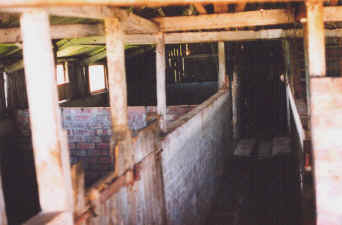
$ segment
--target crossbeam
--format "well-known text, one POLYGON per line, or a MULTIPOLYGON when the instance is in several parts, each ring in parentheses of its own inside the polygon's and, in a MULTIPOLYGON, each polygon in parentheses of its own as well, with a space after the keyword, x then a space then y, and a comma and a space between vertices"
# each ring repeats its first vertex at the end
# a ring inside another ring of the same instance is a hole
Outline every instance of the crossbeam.
POLYGON ((222 29, 230 27, 241 27, 256 26, 277 25, 295 23, 295 17, 294 13, 286 9, 272 9, 270 10, 265 10, 242 12, 232 13, 191 16, 163 17, 155 18, 154 21, 159 24, 161 31, 166 32, 180 31, 199 30, 203 30, 222 29))
MULTIPOLYGON (((0 7, 30 7, 53 6, 59 6, 92 5, 97 5, 95 4, 102 5, 109 5, 118 7, 127 6, 143 6, 156 7, 174 5, 183 5, 199 3, 208 4, 220 3, 229 4, 239 3, 243 2, 247 2, 256 3, 265 2, 265 0, 130 0, 131 1, 123 0, 48 0, 50 1, 42 0, 0 0, 0 7)), ((268 2, 302 2, 305 0, 266 0, 268 2)))
MULTIPOLYGON (((151 21, 142 17, 136 15, 126 10, 104 6, 80 6, 76 7, 45 7, 44 10, 51 15, 70 17, 87 18, 101 19, 110 18, 115 18, 119 19, 124 32, 129 33, 158 33, 159 29, 158 25, 151 21)), ((0 12, 14 13, 18 13, 29 12, 33 10, 32 8, 1 8, 0 12)))

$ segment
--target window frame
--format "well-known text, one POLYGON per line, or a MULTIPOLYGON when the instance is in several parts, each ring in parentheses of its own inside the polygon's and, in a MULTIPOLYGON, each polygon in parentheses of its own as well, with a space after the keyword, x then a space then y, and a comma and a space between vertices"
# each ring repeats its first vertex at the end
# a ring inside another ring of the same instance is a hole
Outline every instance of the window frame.
POLYGON ((70 79, 69 78, 67 61, 66 61, 62 63, 57 63, 56 66, 56 78, 57 86, 65 85, 66 84, 70 83, 70 79), (63 82, 59 83, 58 78, 58 72, 57 68, 58 66, 62 66, 63 68, 63 82))
POLYGON ((87 69, 88 71, 88 85, 89 93, 92 95, 94 95, 107 92, 108 90, 108 84, 107 67, 105 63, 96 63, 94 64, 90 64, 87 69), (103 66, 104 76, 104 88, 92 91, 91 88, 91 80, 90 75, 91 77, 90 71, 90 67, 93 66, 103 66))

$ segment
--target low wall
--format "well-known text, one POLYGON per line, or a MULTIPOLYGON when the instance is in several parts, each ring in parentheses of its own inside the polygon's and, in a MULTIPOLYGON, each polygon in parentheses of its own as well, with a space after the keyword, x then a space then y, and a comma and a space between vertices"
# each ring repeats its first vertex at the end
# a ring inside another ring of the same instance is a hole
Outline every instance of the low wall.
POLYGON ((205 220, 215 200, 214 197, 218 189, 220 182, 220 176, 223 170, 225 160, 232 154, 231 139, 232 134, 231 119, 231 100, 228 92, 220 92, 192 111, 180 118, 179 123, 174 124, 173 131, 166 136, 162 142, 162 164, 164 187, 168 224, 173 225, 179 224, 186 225, 195 224, 199 225, 205 223, 205 220))
MULTIPOLYGON (((109 151, 109 146, 112 132, 110 112, 110 108, 106 107, 76 108, 66 108, 61 108, 63 122, 63 126, 68 134, 68 139, 70 154, 71 164, 75 164, 81 161, 86 173, 86 185, 88 186, 109 172, 113 170, 113 161, 109 151)), ((151 107, 128 107, 128 113, 129 125, 134 135, 139 130, 147 126, 148 122, 148 114, 156 111, 155 107, 149 106, 151 107)), ((27 143, 19 147, 23 148, 29 148, 32 152, 32 146, 30 143, 30 137, 29 114, 28 110, 18 110, 16 114, 16 125, 19 131, 18 138, 23 140, 17 143, 27 143)), ((187 112, 193 109, 196 106, 170 106, 168 109, 167 120, 169 123, 175 120, 187 112)))

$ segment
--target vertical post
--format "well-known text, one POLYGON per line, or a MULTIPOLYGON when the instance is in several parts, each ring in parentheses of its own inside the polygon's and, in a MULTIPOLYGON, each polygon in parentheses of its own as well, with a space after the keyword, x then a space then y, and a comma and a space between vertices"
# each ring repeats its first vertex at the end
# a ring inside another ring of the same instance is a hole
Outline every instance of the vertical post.
POLYGON ((342 77, 336 78, 326 77, 325 52, 323 14, 323 7, 322 2, 316 3, 306 2, 307 20, 307 26, 305 34, 305 38, 307 43, 306 48, 308 63, 308 72, 310 76, 311 104, 311 121, 314 165, 315 191, 316 191, 317 225, 333 224, 337 224, 341 223, 342 208, 337 206, 342 204, 342 184, 341 180, 342 168, 341 164, 342 156, 342 141, 340 135, 342 128, 342 119, 340 115, 342 114, 342 77))
POLYGON ((112 123, 113 130, 116 136, 120 139, 125 138, 128 127, 127 102, 127 88, 126 79, 125 64, 123 31, 122 30, 118 19, 105 19, 105 29, 106 39, 107 59, 108 73, 109 95, 111 109, 112 123))
POLYGON ((156 53, 156 72, 157 94, 157 113, 161 116, 160 123, 160 127, 163 132, 167 132, 166 115, 167 111, 166 94, 166 76, 165 47, 164 34, 160 32, 157 36, 156 53))
POLYGON ((238 72, 236 68, 235 67, 233 72, 232 91, 232 113, 233 131, 233 136, 234 140, 238 140, 240 131, 239 130, 239 122, 240 124, 239 117, 239 104, 240 98, 239 100, 240 95, 239 78, 238 72))
MULTIPOLYGON (((23 53, 27 92, 29 107, 32 136, 36 171, 37 175, 40 204, 43 212, 72 210, 72 192, 69 161, 64 157, 68 157, 65 132, 63 132, 59 107, 57 101, 57 87, 55 75, 55 67, 50 34, 49 16, 46 12, 37 9, 21 15, 20 20, 23 43, 23 53)), ((69 224, 73 224, 71 215, 69 224)))
POLYGON ((223 41, 219 41, 221 42, 218 42, 218 59, 219 65, 218 82, 218 89, 221 89, 226 87, 226 62, 225 49, 225 45, 223 41))
MULTIPOLYGON (((134 161, 134 155, 132 149, 132 139, 128 125, 127 102, 127 90, 125 66, 124 39, 124 35, 119 20, 115 18, 105 18, 105 25, 106 45, 107 55, 108 78, 109 94, 109 98, 111 109, 113 136, 111 146, 115 147, 115 174, 119 176, 123 174, 129 169, 133 169, 134 161)), ((134 185, 127 187, 127 199, 126 199, 129 217, 125 217, 126 213, 118 208, 122 205, 119 195, 113 202, 112 200, 115 220, 121 224, 136 224, 136 199, 134 185)), ((128 182, 132 182, 133 176, 127 176, 128 182)), ((132 172, 127 174, 132 175, 132 172)))

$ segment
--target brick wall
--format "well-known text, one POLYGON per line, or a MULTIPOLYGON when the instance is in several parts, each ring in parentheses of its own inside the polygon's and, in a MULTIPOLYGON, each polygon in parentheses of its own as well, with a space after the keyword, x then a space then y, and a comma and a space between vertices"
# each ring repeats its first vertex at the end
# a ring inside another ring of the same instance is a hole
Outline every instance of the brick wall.
MULTIPOLYGON (((71 163, 74 164, 81 161, 86 173, 86 184, 89 185, 93 183, 99 178, 105 175, 110 171, 113 170, 113 161, 109 152, 109 148, 112 131, 110 113, 110 109, 107 107, 93 107, 89 108, 62 108, 62 114, 63 126, 68 134, 68 139, 71 163)), ((129 125, 134 134, 140 129, 147 126, 147 114, 157 111, 155 107, 128 107, 128 113, 129 125)), ((16 114, 16 124, 20 133, 18 143, 27 143, 21 146, 19 147, 32 149, 29 137, 30 136, 29 113, 27 110, 18 110, 16 114)), ((172 106, 168 108, 168 113, 167 118, 169 122, 175 120, 196 106, 172 106)))

